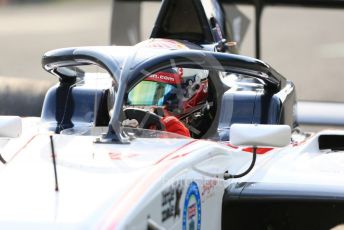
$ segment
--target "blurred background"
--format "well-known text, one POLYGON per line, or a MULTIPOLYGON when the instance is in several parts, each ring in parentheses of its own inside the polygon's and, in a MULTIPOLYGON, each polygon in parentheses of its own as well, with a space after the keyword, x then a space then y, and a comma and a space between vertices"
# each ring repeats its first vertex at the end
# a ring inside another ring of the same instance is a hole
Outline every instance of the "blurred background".
POLYGON ((44 53, 50 50, 65 47, 77 46, 108 45, 109 43, 112 0, 0 0, 0 114, 5 115, 36 116, 40 116, 41 107, 45 93, 49 87, 58 82, 58 79, 43 70, 41 64, 41 58, 44 53))
MULTIPOLYGON (((47 89, 58 81, 55 77, 45 72, 41 66, 41 57, 47 51, 63 47, 78 46, 109 45, 112 7, 112 0, 0 0, 0 114, 4 115, 39 116, 44 95, 47 89)), ((344 94, 342 88, 344 81, 344 11, 339 9, 319 9, 275 7, 268 7, 264 9, 262 20, 262 59, 272 66, 283 75, 294 82, 297 89, 298 99, 305 100, 344 102, 344 94)), ((254 56, 254 22, 253 18, 254 8, 249 6, 240 6, 240 10, 251 19, 250 27, 240 47, 240 53, 249 56, 254 56)), ((159 8, 159 3, 143 3, 141 16, 143 28, 141 32, 141 38, 148 38, 151 29, 159 8)))

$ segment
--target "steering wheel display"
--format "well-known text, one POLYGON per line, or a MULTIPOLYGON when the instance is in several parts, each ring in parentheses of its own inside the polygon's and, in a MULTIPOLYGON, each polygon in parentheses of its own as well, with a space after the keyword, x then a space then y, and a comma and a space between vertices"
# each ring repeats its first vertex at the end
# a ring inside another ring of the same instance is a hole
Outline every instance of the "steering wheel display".
POLYGON ((154 113, 144 109, 136 108, 125 108, 124 111, 125 119, 133 119, 137 120, 139 124, 138 128, 149 129, 154 129, 163 131, 165 130, 165 126, 164 125, 161 121, 161 117, 154 113))

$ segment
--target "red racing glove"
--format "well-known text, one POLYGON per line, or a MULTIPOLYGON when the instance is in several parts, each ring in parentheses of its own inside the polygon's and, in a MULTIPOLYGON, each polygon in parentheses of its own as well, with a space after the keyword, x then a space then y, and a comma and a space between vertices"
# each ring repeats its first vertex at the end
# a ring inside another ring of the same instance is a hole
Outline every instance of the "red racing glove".
POLYGON ((165 126, 167 132, 170 132, 185 136, 190 137, 190 133, 189 131, 184 124, 175 117, 173 116, 166 116, 161 119, 161 121, 165 126))

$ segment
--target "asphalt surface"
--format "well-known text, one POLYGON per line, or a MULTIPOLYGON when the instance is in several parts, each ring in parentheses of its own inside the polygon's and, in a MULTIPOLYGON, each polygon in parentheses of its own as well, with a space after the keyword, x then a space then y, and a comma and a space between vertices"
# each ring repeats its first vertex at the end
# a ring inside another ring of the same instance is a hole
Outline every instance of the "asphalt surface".
MULTIPOLYGON (((344 102, 344 94, 342 88, 344 81, 344 10, 340 10, 293 8, 266 8, 263 13, 262 24, 262 59, 271 65, 283 75, 295 83, 299 100, 314 100, 344 102)), ((57 3, 51 3, 32 5, 0 6, 0 76, 8 77, 0 79, 0 84, 5 85, 5 79, 10 79, 18 84, 37 84, 35 80, 52 84, 57 81, 54 77, 43 71, 41 65, 41 57, 46 51, 57 48, 75 46, 108 45, 110 39, 111 0, 101 0, 95 1, 90 0, 86 1, 65 1, 57 3), (22 82, 18 79, 28 79, 29 81, 22 82)), ((241 47, 241 53, 250 56, 254 56, 253 20, 241 47)), ((142 18, 153 20, 157 10, 157 6, 151 3, 146 3, 142 18)), ((253 7, 241 7, 242 11, 252 19, 253 7)), ((143 33, 147 34, 150 29, 146 26, 143 33)))

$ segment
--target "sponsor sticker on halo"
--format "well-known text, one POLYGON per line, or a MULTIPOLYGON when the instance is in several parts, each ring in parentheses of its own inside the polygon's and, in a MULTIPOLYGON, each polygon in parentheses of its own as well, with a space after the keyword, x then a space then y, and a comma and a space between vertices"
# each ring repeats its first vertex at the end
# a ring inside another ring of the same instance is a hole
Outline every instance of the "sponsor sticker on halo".
POLYGON ((150 76, 146 78, 146 80, 151 81, 159 82, 164 83, 176 85, 181 83, 180 75, 172 73, 162 72, 158 72, 158 73, 150 75, 150 76))

